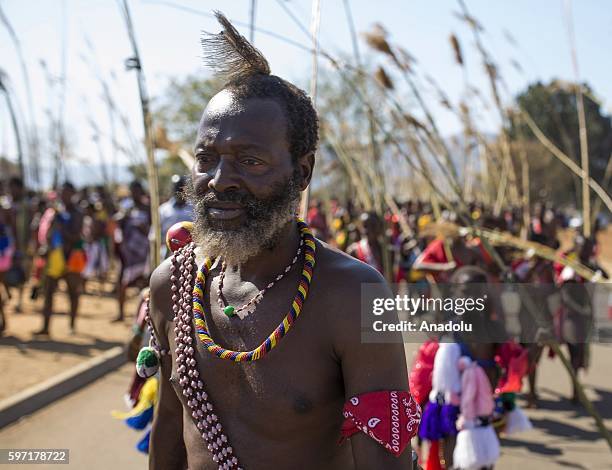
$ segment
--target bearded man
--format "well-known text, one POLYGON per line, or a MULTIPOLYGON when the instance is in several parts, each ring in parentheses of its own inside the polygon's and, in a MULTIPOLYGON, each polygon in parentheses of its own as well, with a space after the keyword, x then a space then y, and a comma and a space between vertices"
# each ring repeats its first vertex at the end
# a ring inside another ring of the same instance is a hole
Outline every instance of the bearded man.
POLYGON ((152 275, 150 317, 160 352, 161 386, 150 442, 150 466, 152 470, 234 468, 257 469, 411 469, 410 438, 417 430, 420 412, 408 392, 403 344, 361 344, 359 291, 363 282, 383 285, 384 281, 376 270, 312 237, 306 225, 295 219, 301 193, 311 181, 318 138, 318 118, 310 100, 301 89, 270 73, 268 62, 220 14, 216 14, 225 31, 217 35, 208 35, 203 42, 206 56, 227 79, 225 87, 209 101, 200 123, 189 199, 194 207, 194 243, 160 265, 152 275))

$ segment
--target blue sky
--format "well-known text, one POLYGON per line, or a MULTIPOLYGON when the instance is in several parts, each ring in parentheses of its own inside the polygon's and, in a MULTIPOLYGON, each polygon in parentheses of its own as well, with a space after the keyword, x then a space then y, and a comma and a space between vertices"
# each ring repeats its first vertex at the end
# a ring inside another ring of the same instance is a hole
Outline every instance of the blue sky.
MULTIPOLYGON (((96 64, 105 76, 116 75, 110 81, 113 95, 130 121, 135 139, 141 139, 142 127, 135 73, 125 71, 123 61, 131 53, 119 7, 115 0, 0 0, 2 6, 21 40, 31 77, 36 121, 40 127, 46 127, 48 119, 45 113, 49 106, 57 114, 57 87, 49 88, 39 61, 44 58, 53 76, 60 76, 62 67, 62 43, 66 45, 66 72, 67 88, 65 120, 75 158, 81 162, 97 162, 98 152, 88 120, 93 120, 105 136, 109 133, 108 113, 101 99, 101 88, 85 58, 96 64), (94 54, 87 45, 87 41, 94 45, 94 54)), ((515 93, 534 80, 548 80, 554 77, 571 80, 573 76, 564 12, 566 0, 466 0, 468 7, 485 27, 484 41, 500 66, 510 93, 515 93), (518 47, 512 46, 504 36, 507 29, 517 41, 518 47), (517 60, 525 71, 521 75, 510 64, 511 59, 517 60)), ((357 30, 362 33, 379 21, 390 32, 392 41, 402 44, 418 61, 419 71, 433 76, 455 103, 460 98, 464 83, 461 71, 454 62, 448 38, 452 31, 459 37, 467 60, 471 84, 486 91, 487 87, 470 33, 454 14, 459 8, 455 0, 416 1, 406 0, 355 0, 350 2, 357 30)), ((207 74, 200 61, 199 37, 202 29, 215 32, 219 29, 214 20, 164 5, 156 1, 130 0, 131 7, 150 95, 160 96, 170 79, 194 73, 207 74)), ((609 46, 612 42, 612 8, 607 0, 574 0, 572 7, 581 78, 590 83, 607 112, 612 109, 612 69, 609 46)), ((262 33, 256 33, 255 42, 268 58, 274 73, 307 86, 312 62, 308 53, 262 33)), ((342 0, 322 0, 320 43, 326 51, 351 53, 351 43, 342 0)), ((308 39, 294 24, 275 0, 257 0, 256 25, 307 45, 308 39)), ((22 116, 28 115, 23 79, 16 56, 5 29, 0 26, 0 66, 9 74, 22 116)), ((220 8, 231 20, 248 22, 250 0, 215 1, 197 0, 176 0, 172 3, 205 12, 220 8)), ((0 152, 15 158, 14 144, 5 104, 0 101, 0 152)), ((311 0, 291 0, 283 2, 308 26, 310 21, 311 0)), ((449 135, 457 132, 459 126, 452 116, 436 106, 436 115, 440 128, 449 135)), ((484 115, 479 127, 494 130, 495 120, 484 115)), ((102 152, 112 161, 109 139, 102 137, 102 152)), ((368 55, 367 47, 360 41, 361 54, 368 55)), ((119 129, 119 140, 128 140, 119 129)))

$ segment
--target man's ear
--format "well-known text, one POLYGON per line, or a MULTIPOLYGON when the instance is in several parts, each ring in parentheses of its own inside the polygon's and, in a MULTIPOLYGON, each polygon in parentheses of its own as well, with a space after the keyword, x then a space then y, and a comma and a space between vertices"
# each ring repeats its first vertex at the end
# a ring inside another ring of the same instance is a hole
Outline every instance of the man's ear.
POLYGON ((305 190, 309 184, 312 178, 314 168, 315 160, 315 152, 309 152, 299 157, 297 163, 300 170, 301 177, 300 188, 301 192, 305 190))

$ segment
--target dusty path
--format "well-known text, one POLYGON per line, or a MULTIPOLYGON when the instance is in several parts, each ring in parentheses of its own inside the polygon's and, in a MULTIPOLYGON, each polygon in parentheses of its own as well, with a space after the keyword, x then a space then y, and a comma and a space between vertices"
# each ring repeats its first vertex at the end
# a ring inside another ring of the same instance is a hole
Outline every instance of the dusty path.
POLYGON ((6 466, 6 468, 41 470, 46 468, 57 469, 69 468, 77 470, 134 470, 147 468, 147 457, 134 448, 142 433, 132 430, 120 421, 112 418, 110 414, 111 410, 124 410, 123 394, 129 382, 134 366, 129 364, 116 371, 103 377, 94 383, 20 421, 0 430, 0 448, 67 448, 70 452, 70 465, 30 465, 6 466))
MULTIPOLYGON (((36 301, 24 300, 24 313, 14 313, 15 297, 5 306, 8 328, 0 338, 0 370, 3 378, 0 390, 0 400, 51 377, 77 364, 113 347, 124 344, 130 339, 131 323, 135 312, 137 291, 133 291, 131 300, 126 306, 127 320, 123 323, 110 323, 117 314, 117 301, 110 295, 82 295, 76 327, 77 332, 74 336, 69 334, 68 300, 66 294, 62 292, 55 294, 55 309, 57 313, 51 321, 51 337, 35 337, 32 333, 41 327, 42 318, 40 313, 42 306, 42 298, 36 301)), ((98 291, 99 285, 92 283, 89 287, 98 291)), ((108 284, 105 289, 111 290, 108 284)))

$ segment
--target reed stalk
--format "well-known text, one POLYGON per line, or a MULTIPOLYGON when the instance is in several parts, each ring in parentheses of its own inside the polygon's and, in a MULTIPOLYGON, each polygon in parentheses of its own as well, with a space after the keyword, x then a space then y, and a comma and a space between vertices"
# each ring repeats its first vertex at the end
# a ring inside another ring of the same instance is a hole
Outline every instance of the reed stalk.
MULTIPOLYGON (((312 4, 311 23, 310 35, 313 47, 312 48, 312 66, 310 86, 310 96, 316 110, 317 95, 318 73, 319 47, 319 43, 318 39, 320 23, 321 9, 320 0, 313 0, 312 4)), ((301 211, 302 217, 306 218, 308 212, 310 196, 310 183, 302 193, 301 204, 301 211)))
MULTIPOLYGON (((33 97, 30 82, 30 78, 23 51, 21 47, 21 42, 0 3, 0 20, 4 25, 15 48, 20 65, 25 87, 29 120, 29 126, 26 126, 26 139, 28 142, 30 165, 30 171, 33 181, 40 187, 39 147, 38 129, 36 123, 36 118, 33 103, 33 97)), ((25 183, 24 169, 22 168, 21 177, 25 183)), ((25 167, 23 160, 20 167, 25 167)))
POLYGON ((130 43, 132 48, 133 56, 130 63, 132 68, 136 70, 139 90, 140 100, 145 136, 145 144, 147 159, 147 172, 150 194, 150 206, 152 226, 151 243, 151 251, 150 256, 152 267, 157 267, 160 262, 161 240, 161 227, 159 209, 158 173, 154 155, 154 148, 152 130, 152 120, 149 105, 150 104, 145 82, 145 77, 139 52, 134 29, 127 0, 123 0, 122 6, 122 10, 130 43))
POLYGON ((17 153, 19 177, 23 179, 25 174, 24 165, 24 158, 21 133, 19 128, 17 116, 8 85, 8 81, 6 73, 0 68, 0 92, 4 94, 11 121, 17 153))
POLYGON ((581 163, 584 178, 582 178, 582 201, 583 223, 583 232, 585 237, 590 237, 591 233, 591 222, 590 195, 588 185, 590 171, 589 164, 589 155, 585 113, 582 87, 579 82, 579 69, 571 9, 571 0, 566 0, 566 18, 572 62, 575 78, 575 91, 577 106, 581 163))
MULTIPOLYGON (((612 179, 612 154, 610 154, 608 162, 604 174, 602 181, 602 188, 606 188, 609 187, 612 179)), ((595 220, 600 210, 601 206, 601 199, 597 199, 594 201, 593 208, 591 218, 595 220)))

